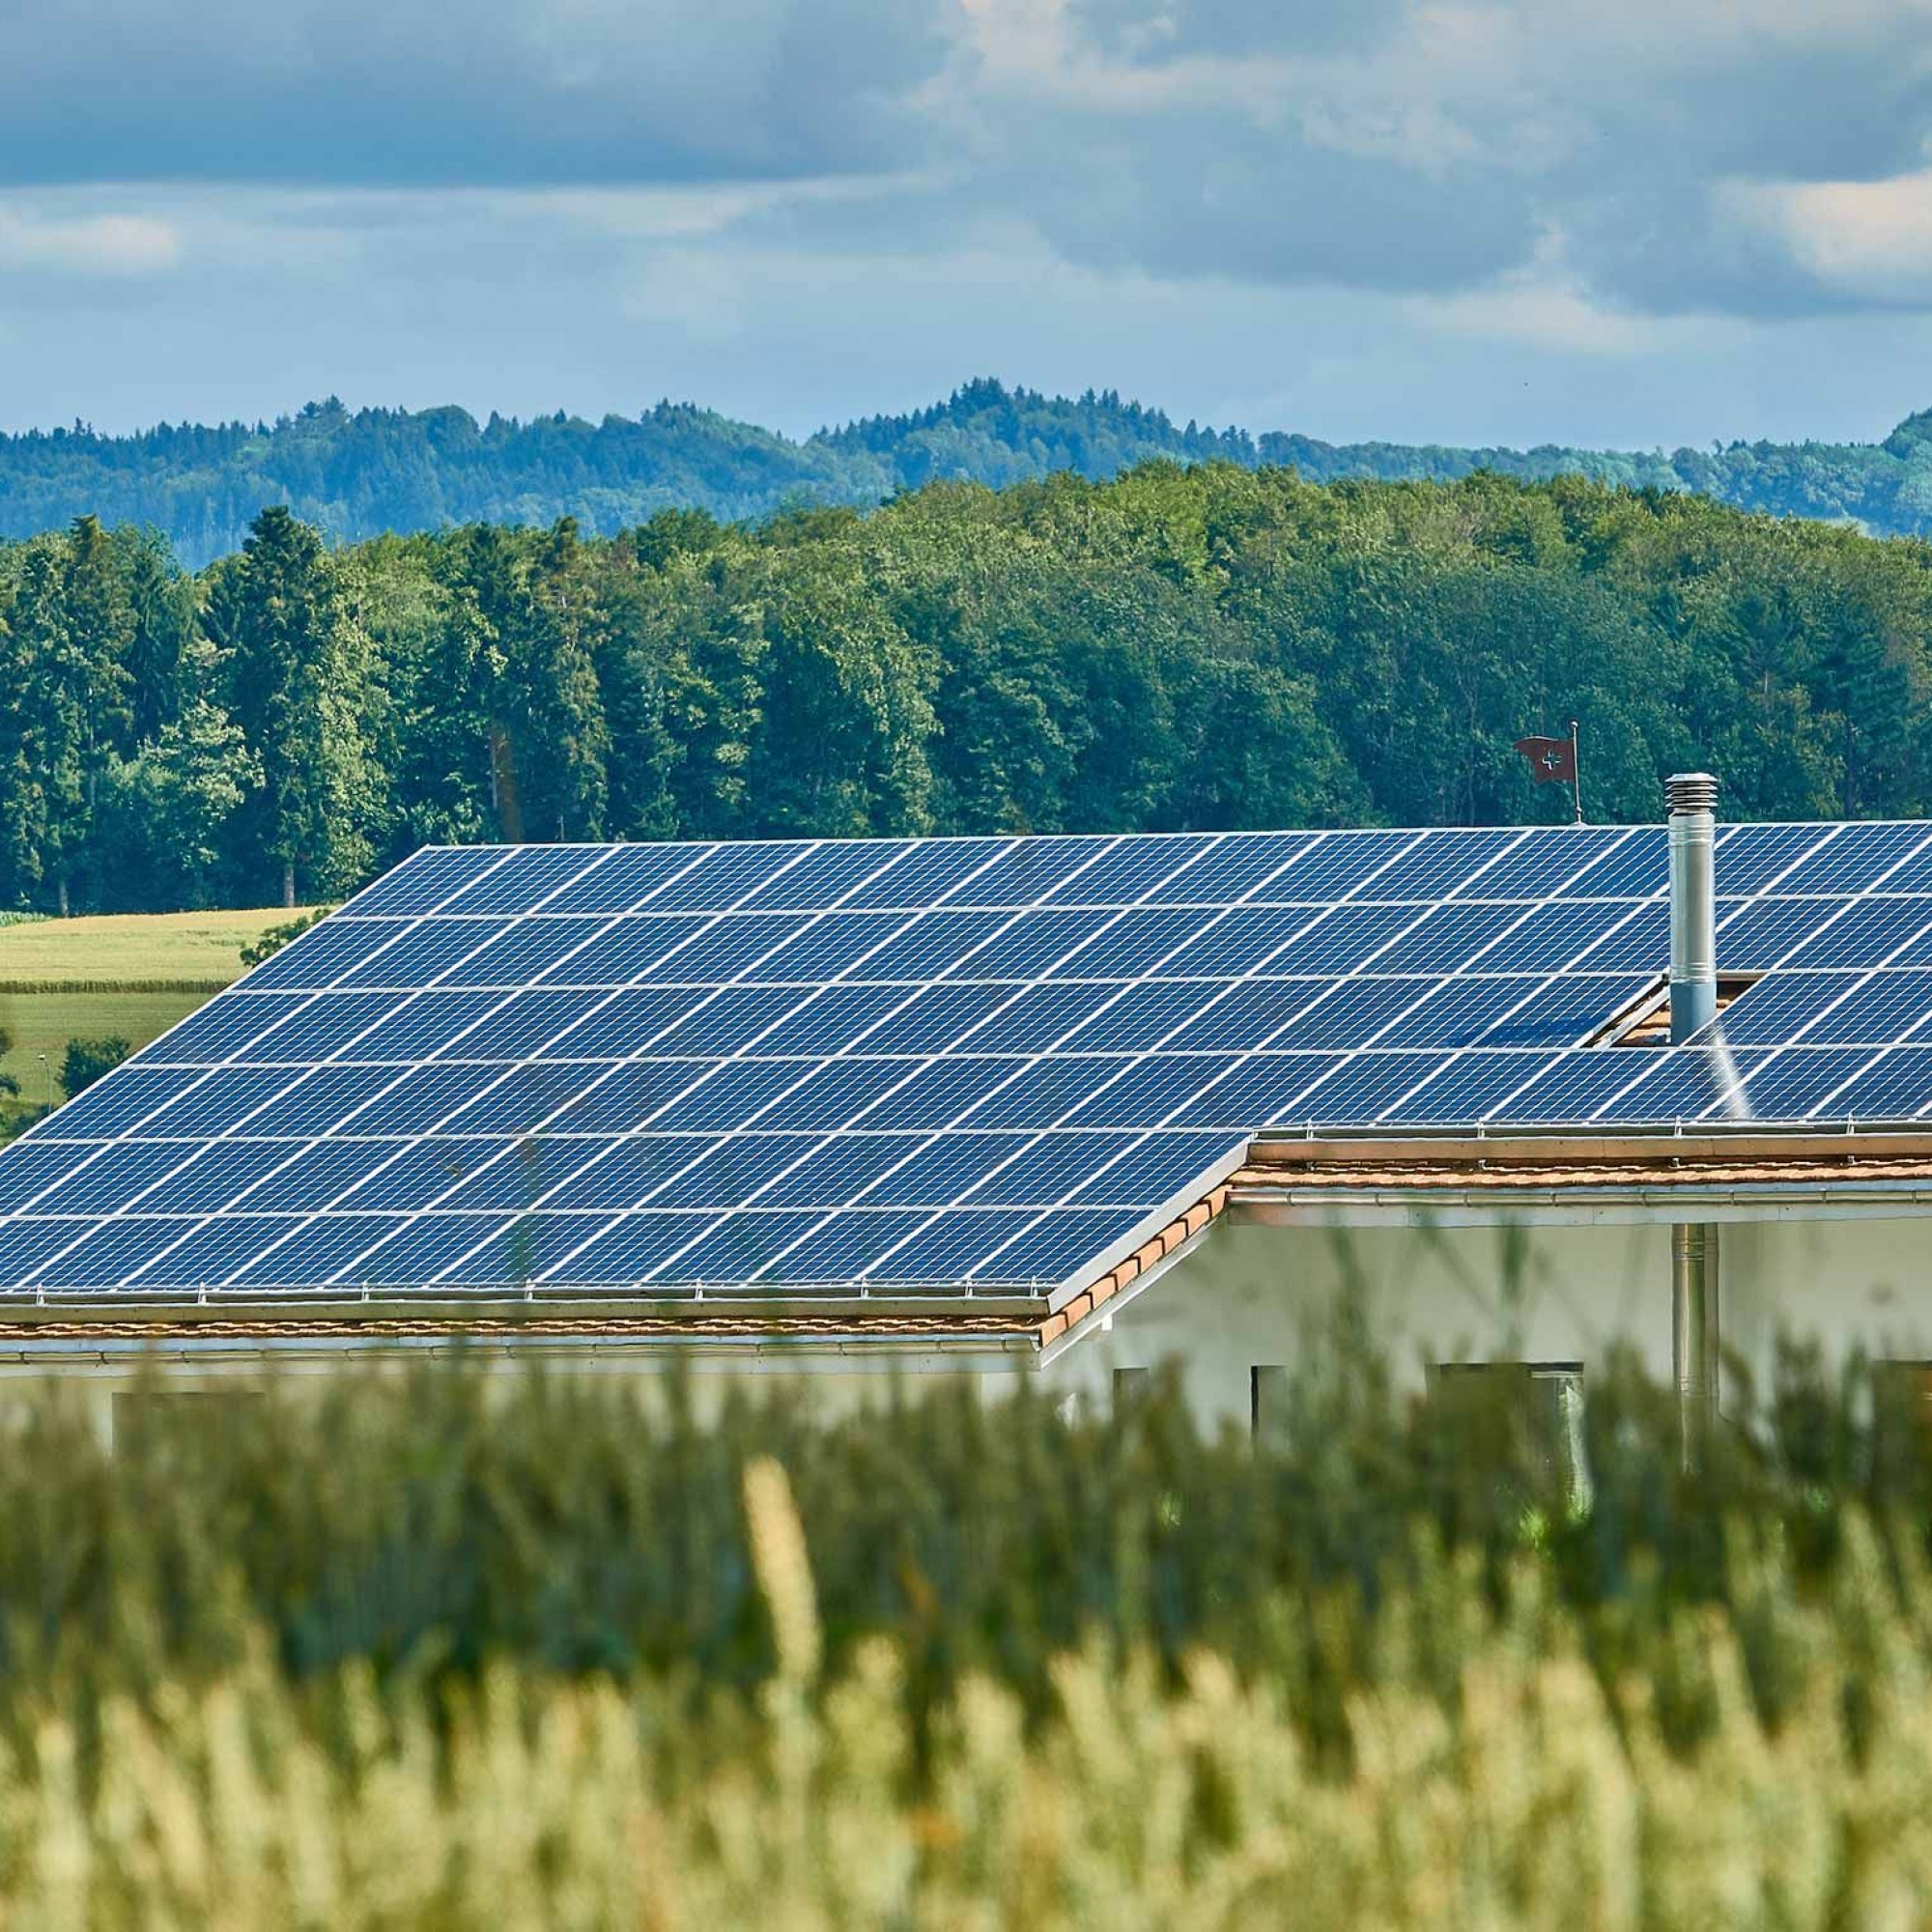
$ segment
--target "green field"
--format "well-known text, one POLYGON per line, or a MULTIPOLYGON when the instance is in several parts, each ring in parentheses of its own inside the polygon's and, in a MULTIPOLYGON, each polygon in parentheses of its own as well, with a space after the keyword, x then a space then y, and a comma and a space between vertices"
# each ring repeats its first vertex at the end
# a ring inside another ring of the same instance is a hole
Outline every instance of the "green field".
POLYGON ((1582 1422, 1587 1496, 1548 1461, 1511 1395, 1406 1393, 1387 1364, 1336 1353, 1340 1371, 1293 1370, 1277 1442, 1201 1434, 1164 1383, 1114 1417, 943 1383, 815 1424, 793 1389, 699 1405, 687 1384, 603 1374, 333 1373, 124 1388, 108 1431, 75 1385, 8 1386, 0 1474, 0 1917, 8 1927, 171 1928, 853 1928, 853 1932, 1301 1931, 1833 1932, 1932 1924, 1932 1475, 1922 1426, 1794 1351, 1757 1409, 1735 1404, 1695 1478, 1682 1469, 1675 1396, 1630 1362, 1594 1362, 1582 1422))
POLYGON ((71 1038, 119 1036, 133 1048, 145 1045, 242 974, 242 948, 296 914, 276 909, 94 917, 0 926, 0 1032, 13 1041, 0 1069, 19 1081, 22 1102, 38 1108, 47 1097, 47 1066, 52 1066, 58 1099, 58 1067, 71 1038))

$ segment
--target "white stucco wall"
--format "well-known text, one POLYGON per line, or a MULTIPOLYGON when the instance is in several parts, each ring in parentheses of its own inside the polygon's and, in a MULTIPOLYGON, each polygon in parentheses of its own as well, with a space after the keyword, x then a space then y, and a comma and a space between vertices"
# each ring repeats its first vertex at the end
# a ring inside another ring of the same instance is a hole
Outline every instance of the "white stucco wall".
MULTIPOLYGON (((1632 1345, 1662 1380, 1672 1377, 1670 1229, 1665 1223, 1525 1227, 1323 1229, 1231 1220, 1215 1225, 1162 1276, 1041 1371, 1056 1385, 1094 1401, 1111 1400, 1114 1370, 1179 1361, 1192 1403, 1205 1419, 1247 1420, 1252 1367, 1290 1362, 1341 1294, 1360 1298, 1401 1368, 1420 1380, 1429 1362, 1523 1359, 1589 1363, 1616 1341, 1632 1345)), ((1780 1332, 1820 1338, 1834 1354, 1859 1346, 1872 1355, 1932 1360, 1932 1219, 1742 1221, 1720 1227, 1719 1292, 1722 1342, 1762 1383, 1780 1332)))

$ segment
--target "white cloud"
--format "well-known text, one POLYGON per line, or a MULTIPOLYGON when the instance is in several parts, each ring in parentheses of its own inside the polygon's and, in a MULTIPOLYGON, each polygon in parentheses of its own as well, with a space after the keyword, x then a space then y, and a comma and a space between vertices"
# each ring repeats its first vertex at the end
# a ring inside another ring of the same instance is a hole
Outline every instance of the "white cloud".
POLYGON ((1729 184, 1719 193, 1741 221, 1758 227, 1787 249, 1795 261, 1823 286, 1854 300, 1932 308, 1932 168, 1879 180, 1764 185, 1729 184))
POLYGON ((1565 237, 1548 228, 1536 242, 1530 261, 1481 288, 1408 298, 1405 306, 1426 327, 1477 340, 1597 357, 1626 357, 1684 350, 1694 336, 1708 337, 1723 324, 1710 317, 1661 317, 1595 296, 1573 267, 1565 237))
POLYGON ((47 270, 90 275, 125 276, 149 274, 173 268, 182 256, 182 238, 173 224, 147 214, 103 213, 73 218, 50 218, 39 213, 0 204, 0 270, 47 270))
POLYGON ((1574 282, 1546 282, 1513 274, 1494 287, 1444 296, 1409 298, 1408 306, 1424 323, 1448 332, 1494 342, 1512 342, 1599 355, 1625 355, 1654 352, 1668 347, 1679 325, 1601 305, 1574 282))

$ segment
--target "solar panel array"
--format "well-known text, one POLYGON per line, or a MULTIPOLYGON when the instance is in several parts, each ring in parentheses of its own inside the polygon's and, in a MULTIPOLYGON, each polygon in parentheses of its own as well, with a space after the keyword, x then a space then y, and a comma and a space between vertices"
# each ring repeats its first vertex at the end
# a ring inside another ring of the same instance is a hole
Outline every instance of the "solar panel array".
POLYGON ((1670 1050, 1585 1044, 1657 982, 1667 959, 1665 840, 1661 827, 425 849, 0 1154, 0 1289, 48 1297, 385 1293, 1041 1293, 1123 1252, 1266 1126, 1903 1117, 1932 1109, 1932 826, 1855 824, 1724 828, 1718 852, 1721 966, 1765 976, 1722 1016, 1725 1039, 1670 1050))

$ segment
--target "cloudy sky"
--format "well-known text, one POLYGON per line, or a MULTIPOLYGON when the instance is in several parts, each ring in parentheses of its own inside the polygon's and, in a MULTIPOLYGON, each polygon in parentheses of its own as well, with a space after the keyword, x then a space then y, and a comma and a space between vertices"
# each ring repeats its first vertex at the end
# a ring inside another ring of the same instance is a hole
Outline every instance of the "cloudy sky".
POLYGON ((856 413, 919 406, 978 373, 1060 390, 1108 385, 1199 419, 1356 440, 1673 444, 1738 436, 1871 438, 1932 399, 1932 0, 0 0, 0 427, 270 415, 329 392, 355 403, 631 413, 668 394, 799 433, 856 413))

